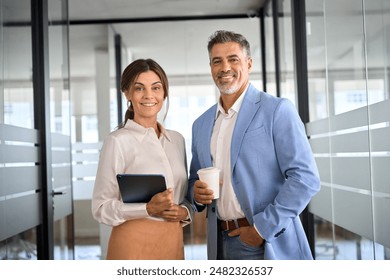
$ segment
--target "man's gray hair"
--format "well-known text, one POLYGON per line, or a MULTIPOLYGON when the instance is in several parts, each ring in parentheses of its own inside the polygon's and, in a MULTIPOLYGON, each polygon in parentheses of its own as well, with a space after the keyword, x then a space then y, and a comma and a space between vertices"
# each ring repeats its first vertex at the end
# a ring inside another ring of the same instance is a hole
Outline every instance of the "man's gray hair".
POLYGON ((222 43, 235 42, 239 44, 243 50, 245 55, 250 58, 251 54, 250 49, 250 45, 246 38, 242 35, 231 31, 219 30, 214 33, 209 37, 208 46, 207 45, 209 55, 210 55, 212 47, 216 44, 222 43))

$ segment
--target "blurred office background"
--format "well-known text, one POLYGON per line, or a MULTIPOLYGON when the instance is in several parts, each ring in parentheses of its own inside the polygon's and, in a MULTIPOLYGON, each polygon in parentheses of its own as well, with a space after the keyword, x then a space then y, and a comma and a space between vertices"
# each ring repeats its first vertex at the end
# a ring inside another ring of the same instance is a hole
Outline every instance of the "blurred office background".
MULTIPOLYGON (((250 41, 254 66, 250 78, 257 88, 293 101, 306 127, 321 176, 321 189, 301 216, 315 259, 330 260, 390 259, 390 103, 389 97, 390 35, 390 0, 378 0, 125 0, 0 0, 0 259, 104 259, 110 227, 96 223, 91 216, 91 196, 100 148, 105 136, 122 121, 126 106, 118 85, 121 71, 134 59, 150 57, 159 62, 167 72, 170 83, 170 104, 165 126, 180 131, 186 140, 188 162, 191 158, 191 124, 200 114, 217 101, 218 93, 209 74, 207 39, 215 30, 224 29, 242 33, 250 41)), ((197 213, 192 224, 185 228, 186 259, 206 259, 206 223, 204 213, 197 213)))

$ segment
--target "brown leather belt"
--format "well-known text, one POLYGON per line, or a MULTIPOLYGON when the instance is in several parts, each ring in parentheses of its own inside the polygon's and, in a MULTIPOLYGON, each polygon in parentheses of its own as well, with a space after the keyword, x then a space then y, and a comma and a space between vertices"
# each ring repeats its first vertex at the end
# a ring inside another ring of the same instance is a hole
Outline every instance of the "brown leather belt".
POLYGON ((222 220, 218 220, 218 221, 220 225, 220 230, 225 231, 232 230, 236 229, 240 227, 245 227, 250 226, 250 224, 247 220, 246 218, 240 218, 236 220, 228 220, 224 221, 222 220))

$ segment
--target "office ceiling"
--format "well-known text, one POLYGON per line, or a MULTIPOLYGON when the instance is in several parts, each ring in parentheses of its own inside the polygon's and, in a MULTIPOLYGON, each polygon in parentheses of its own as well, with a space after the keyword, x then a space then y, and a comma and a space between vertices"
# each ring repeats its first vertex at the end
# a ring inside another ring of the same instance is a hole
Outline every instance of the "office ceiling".
MULTIPOLYGON (((97 49, 107 49, 109 44, 113 44, 112 32, 122 35, 122 41, 129 51, 130 57, 122 64, 122 68, 133 59, 151 57, 160 63, 166 71, 171 84, 212 83, 209 71, 207 51, 206 47, 208 38, 217 29, 226 29, 241 33, 247 37, 251 45, 254 60, 252 78, 260 79, 260 21, 254 15, 268 0, 69 0, 70 34, 70 67, 72 79, 94 78, 96 70, 95 57, 97 49), (234 17, 240 15, 235 19, 204 19, 211 16, 217 17, 222 15, 234 17), (189 17, 193 20, 176 20, 178 17, 189 17), (197 20, 192 17, 203 18, 197 20)), ((366 30, 364 36, 362 25, 362 6, 356 4, 356 0, 328 1, 321 5, 315 0, 306 0, 308 53, 309 68, 313 75, 317 69, 318 75, 323 76, 327 64, 338 75, 345 72, 349 75, 346 79, 353 79, 364 74, 363 52, 367 51, 370 68, 380 68, 383 64, 383 56, 379 55, 384 44, 381 40, 383 34, 382 23, 388 19, 380 17, 385 9, 389 8, 389 3, 378 1, 368 1, 364 7, 365 11, 366 30), (367 45, 365 51, 362 39, 366 35, 367 45), (323 26, 325 16, 327 26, 323 26), (324 8, 329 15, 323 13, 324 8)), ((292 61, 293 43, 288 35, 292 32, 291 21, 279 22, 279 28, 282 28, 281 35, 286 34, 283 38, 280 61, 284 70, 292 70, 294 66, 292 61)), ((280 1, 285 17, 290 14, 290 1, 280 1)), ((270 58, 267 62, 267 69, 273 69, 273 52, 272 45, 267 48, 270 58)), ((89 104, 93 98, 83 91, 83 104, 89 104)), ((111 77, 114 77, 114 63, 109 64, 111 77)), ((94 94, 92 88, 89 94, 94 94)))
MULTIPOLYGON (((166 70, 170 76, 191 75, 209 75, 208 60, 206 46, 208 37, 216 30, 221 29, 231 30, 244 34, 251 43, 255 72, 260 70, 260 57, 259 20, 254 16, 267 0, 69 0, 69 15, 71 23, 70 34, 71 58, 71 72, 73 76, 90 76, 95 66, 90 64, 93 60, 94 50, 107 48, 113 42, 108 40, 108 32, 121 34, 123 43, 131 53, 129 60, 150 57, 156 59, 166 70), (213 19, 168 21, 170 18, 224 16, 239 16, 243 18, 221 20, 213 19)), ((331 15, 345 15, 341 17, 328 17, 326 39, 331 47, 325 51, 324 33, 317 27, 323 24, 323 12, 324 6, 318 5, 318 1, 306 0, 306 6, 307 12, 308 54, 311 69, 324 70, 324 61, 326 52, 328 61, 334 68, 341 69, 350 67, 351 58, 362 52, 362 27, 361 23, 362 7, 356 4, 356 0, 330 1, 325 3, 327 12, 331 15), (337 5, 331 4, 337 1, 337 5), (336 44, 332 42, 341 42, 336 44)), ((367 39, 369 43, 368 50, 371 62, 374 66, 381 65, 381 56, 376 56, 382 43, 377 41, 381 34, 381 20, 379 16, 389 4, 380 6, 380 1, 372 1, 365 4, 366 28, 367 39)), ((292 42, 284 42, 284 55, 293 53, 292 42)), ((281 1, 279 5, 283 5, 284 14, 288 14, 290 1, 281 1)), ((284 69, 293 69, 292 60, 284 60, 284 69)), ((291 32, 285 24, 286 32, 291 32)), ((268 69, 272 69, 272 65, 267 65, 268 69)))
POLYGON ((192 75, 207 75, 209 71, 206 45, 208 37, 217 29, 227 29, 242 33, 251 41, 253 52, 259 53, 259 20, 253 16, 262 7, 264 0, 126 0, 69 0, 69 15, 71 23, 70 32, 71 60, 71 75, 81 77, 93 74, 95 65, 91 65, 94 49, 103 49, 113 42, 108 41, 108 32, 113 32, 121 35, 123 44, 127 47, 131 56, 128 60, 151 57, 158 61, 164 68, 169 76, 192 75), (240 18, 227 20, 207 19, 192 19, 210 17, 231 16, 240 18), (193 20, 177 20, 177 17, 185 18, 189 17, 193 20), (174 21, 169 21, 170 17, 174 21))
POLYGON ((259 9, 264 4, 265 0, 81 0, 69 0, 69 14, 71 20, 120 19, 149 18, 162 17, 193 16, 224 15, 251 14, 259 9))
MULTIPOLYGON (((95 59, 97 49, 108 49, 109 44, 113 44, 112 33, 121 34, 123 43, 128 49, 131 56, 127 60, 150 57, 156 59, 164 68, 171 79, 184 75, 184 81, 191 75, 197 80, 210 78, 206 46, 208 37, 216 30, 221 29, 231 30, 244 34, 251 43, 255 72, 260 70, 260 30, 259 19, 252 15, 261 8, 267 0, 69 0, 70 34, 70 66, 72 78, 94 78, 96 70, 95 59), (165 19, 181 17, 193 17, 224 16, 241 16, 236 19, 199 19, 171 21, 165 19), (162 20, 152 21, 156 18, 162 20)), ((369 57, 368 63, 371 68, 382 67, 384 55, 380 55, 384 44, 390 45, 389 41, 383 42, 383 24, 388 24, 389 20, 382 12, 390 9, 388 1, 368 1, 364 7, 366 28, 363 37, 362 7, 356 4, 356 0, 325 1, 326 6, 318 5, 318 1, 307 0, 308 61, 311 70, 316 69, 324 72, 326 63, 333 69, 349 69, 353 60, 353 67, 363 70, 364 64, 359 55, 366 51, 369 57), (328 12, 325 28, 323 9, 328 12), (365 50, 362 38, 366 35, 367 49, 365 50)), ((7 42, 11 51, 18 53, 8 67, 9 78, 17 80, 32 78, 30 69, 20 69, 19 62, 31 60, 28 44, 30 30, 11 26, 7 42), (12 28, 18 28, 19 32, 12 32, 12 28)), ((29 19, 30 11, 19 6, 21 1, 7 1, 3 7, 2 15, 6 22, 22 22, 29 19)), ((292 55, 292 42, 283 42, 284 49, 281 55, 292 55)), ((62 56, 59 48, 51 48, 51 58, 62 60, 62 56)), ((49 10, 57 11, 63 1, 49 1, 49 10)), ((291 60, 282 60, 284 69, 292 69, 291 60)), ((54 77, 62 77, 61 68, 56 67, 54 77)), ((289 14, 288 7, 289 1, 283 1, 285 15, 289 14)), ((289 26, 280 24, 286 34, 291 30, 289 26)), ((61 39, 59 32, 51 32, 50 36, 61 39)), ((385 29, 387 40, 390 40, 389 29, 385 29)), ((52 12, 50 20, 55 19, 56 12, 52 12)), ((59 65, 63 62, 53 61, 53 65, 59 65)), ((272 69, 271 61, 267 63, 268 69, 272 69)), ((268 48, 270 55, 272 55, 272 49, 268 48)), ((112 65, 110 67, 113 76, 112 65)))

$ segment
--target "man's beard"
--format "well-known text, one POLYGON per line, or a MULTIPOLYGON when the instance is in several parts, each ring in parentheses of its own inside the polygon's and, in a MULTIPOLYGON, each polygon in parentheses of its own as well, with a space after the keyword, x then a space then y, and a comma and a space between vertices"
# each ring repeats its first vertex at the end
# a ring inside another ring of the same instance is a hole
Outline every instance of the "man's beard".
MULTIPOLYGON (((225 82, 220 82, 219 84, 217 79, 217 86, 222 94, 230 95, 235 93, 239 88, 240 87, 236 84, 237 85, 231 85, 231 83, 225 82)), ((237 74, 234 72, 230 71, 225 73, 220 73, 218 74, 218 78, 222 78, 225 75, 232 75, 235 80, 237 78, 237 74)))
POLYGON ((220 93, 227 95, 230 95, 235 93, 240 88, 237 85, 233 86, 222 85, 218 85, 218 87, 220 91, 220 93))

